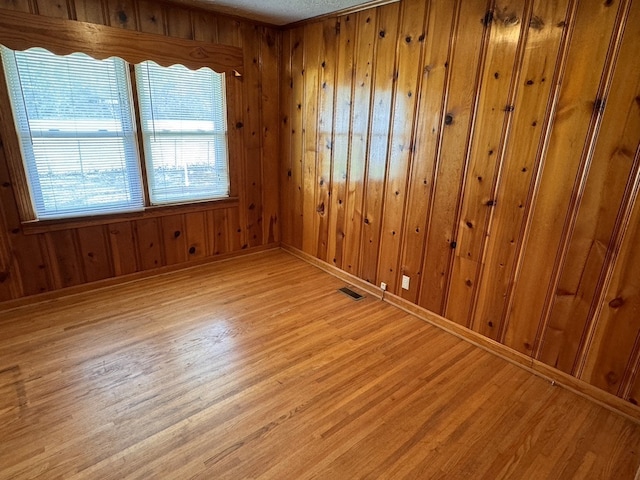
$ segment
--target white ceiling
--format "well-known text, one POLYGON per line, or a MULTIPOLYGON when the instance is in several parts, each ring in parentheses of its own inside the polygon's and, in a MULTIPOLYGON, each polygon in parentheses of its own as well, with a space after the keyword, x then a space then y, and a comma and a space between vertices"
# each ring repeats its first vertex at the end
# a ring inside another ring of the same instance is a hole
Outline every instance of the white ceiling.
POLYGON ((255 20, 277 25, 282 25, 350 8, 355 6, 372 3, 372 0, 173 0, 174 3, 196 6, 255 20))

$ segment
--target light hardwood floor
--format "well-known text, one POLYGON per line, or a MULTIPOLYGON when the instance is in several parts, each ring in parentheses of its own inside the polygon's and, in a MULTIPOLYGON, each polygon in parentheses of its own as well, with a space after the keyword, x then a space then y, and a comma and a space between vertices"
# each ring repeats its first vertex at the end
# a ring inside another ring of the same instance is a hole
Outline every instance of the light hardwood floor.
POLYGON ((198 478, 349 479, 353 478, 542 479, 632 479, 640 462, 640 426, 531 374, 370 296, 357 302, 335 291, 345 283, 282 251, 275 250, 4 312, 0 321, 0 478, 198 478))

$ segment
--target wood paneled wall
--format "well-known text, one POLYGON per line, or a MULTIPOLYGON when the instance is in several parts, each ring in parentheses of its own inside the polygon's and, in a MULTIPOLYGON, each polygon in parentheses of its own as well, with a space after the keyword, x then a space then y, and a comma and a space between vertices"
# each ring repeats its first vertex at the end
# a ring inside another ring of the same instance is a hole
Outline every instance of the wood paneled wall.
POLYGON ((640 126, 640 0, 405 0, 397 3, 292 28, 283 33, 281 206, 283 242, 377 285, 385 281, 390 292, 633 403, 640 401, 640 126), (401 289, 402 274, 410 277, 410 289, 401 289))
MULTIPOLYGON (((6 9, 118 27, 163 35, 197 40, 243 47, 245 70, 243 79, 231 78, 233 95, 228 100, 230 115, 230 153, 233 171, 237 173, 238 203, 194 211, 190 208, 172 209, 163 215, 102 225, 82 225, 35 234, 23 234, 6 158, 6 148, 0 148, 0 301, 12 299, 175 264, 183 264, 222 254, 279 242, 278 210, 279 84, 280 31, 203 11, 174 7, 155 1, 111 0, 70 0, 53 2, 48 0, 0 0, 0 14, 6 9)), ((9 110, 6 97, 0 108, 9 110)))

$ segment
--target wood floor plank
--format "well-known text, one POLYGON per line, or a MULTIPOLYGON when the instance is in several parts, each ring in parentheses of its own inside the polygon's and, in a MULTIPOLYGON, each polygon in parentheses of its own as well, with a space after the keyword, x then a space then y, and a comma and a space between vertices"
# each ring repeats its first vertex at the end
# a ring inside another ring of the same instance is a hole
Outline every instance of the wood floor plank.
POLYGON ((274 250, 0 312, 0 478, 131 478, 341 478, 632 478, 640 462, 640 426, 527 372, 369 295, 357 302, 336 291, 344 282, 282 251, 274 250))

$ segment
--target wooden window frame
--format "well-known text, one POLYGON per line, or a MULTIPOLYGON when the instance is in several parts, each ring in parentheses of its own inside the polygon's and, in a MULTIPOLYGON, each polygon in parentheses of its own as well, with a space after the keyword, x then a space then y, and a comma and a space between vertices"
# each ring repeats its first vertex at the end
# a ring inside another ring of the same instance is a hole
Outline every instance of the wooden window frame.
MULTIPOLYGON (((227 119, 228 125, 232 125, 232 108, 241 92, 240 82, 244 69, 242 48, 128 30, 78 21, 53 18, 19 12, 3 11, 0 20, 0 43, 10 49, 20 51, 35 47, 41 47, 61 56, 79 51, 99 60, 115 56, 127 61, 132 69, 135 64, 151 60, 163 66, 181 64, 192 70, 207 67, 216 72, 226 74, 227 119)), ((3 140, 14 193, 24 233, 37 233, 81 226, 112 223, 125 219, 143 218, 181 212, 207 210, 213 208, 228 208, 239 204, 239 162, 240 152, 229 151, 229 197, 224 199, 157 206, 150 205, 146 178, 143 172, 143 182, 145 206, 141 212, 107 214, 56 220, 37 220, 30 192, 11 108, 0 109, 0 134, 3 140)), ((11 105, 3 68, 0 62, 0 105, 11 105)), ((233 128, 228 128, 228 148, 239 142, 231 136, 238 135, 233 128)), ((139 156, 141 171, 145 172, 143 145, 138 142, 139 156)), ((137 98, 134 92, 132 106, 136 111, 136 122, 139 122, 137 98)))

